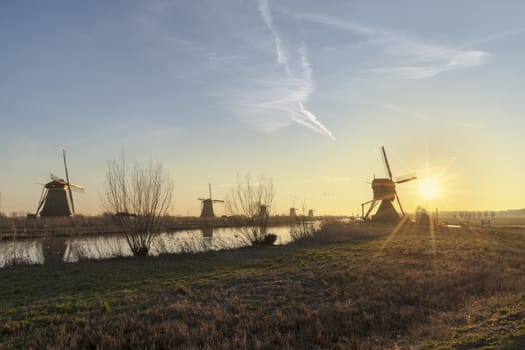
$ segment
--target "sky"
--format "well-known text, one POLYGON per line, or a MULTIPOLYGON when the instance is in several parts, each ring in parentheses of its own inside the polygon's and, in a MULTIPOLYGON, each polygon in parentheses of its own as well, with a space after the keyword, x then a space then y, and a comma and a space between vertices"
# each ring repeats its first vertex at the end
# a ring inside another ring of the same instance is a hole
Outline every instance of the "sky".
MULTIPOLYGON (((337 1, 293 0, 111 1, 27 1, 5 0, 0 2, 0 212, 35 212, 42 188, 51 173, 63 178, 62 149, 66 149, 71 182, 85 186, 85 193, 74 195, 77 213, 94 216, 103 212, 102 201, 106 163, 124 153, 129 163, 160 162, 175 184, 173 215, 198 215, 200 207, 199 197, 206 196, 210 182, 216 199, 225 199, 239 174, 272 178, 276 192, 273 213, 285 214, 291 206, 315 209, 317 214, 350 215, 360 213, 362 203, 372 198, 371 179, 387 176, 379 148, 384 145, 394 177, 415 173, 419 179, 398 185, 397 191, 405 209, 412 212, 418 206, 448 210, 496 210, 525 207, 524 115, 525 105, 525 3, 521 1, 337 1), (419 187, 431 178, 441 189, 433 199, 423 196, 419 187)), ((224 209, 218 204, 215 212, 222 214, 224 209)))

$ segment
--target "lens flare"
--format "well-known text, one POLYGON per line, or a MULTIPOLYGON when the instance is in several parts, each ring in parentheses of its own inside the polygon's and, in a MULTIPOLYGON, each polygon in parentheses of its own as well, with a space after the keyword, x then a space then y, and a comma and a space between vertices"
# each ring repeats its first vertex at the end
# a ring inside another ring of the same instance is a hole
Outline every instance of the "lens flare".
POLYGON ((421 196, 427 199, 432 199, 439 195, 440 191, 441 193, 441 188, 440 184, 436 178, 427 178, 425 179, 421 179, 419 182, 419 189, 421 196))

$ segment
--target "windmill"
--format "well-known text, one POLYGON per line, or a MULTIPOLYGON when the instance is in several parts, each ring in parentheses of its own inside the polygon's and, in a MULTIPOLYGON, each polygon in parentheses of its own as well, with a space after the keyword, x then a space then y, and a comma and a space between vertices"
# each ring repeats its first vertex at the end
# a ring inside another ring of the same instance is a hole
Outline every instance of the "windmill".
POLYGON ((44 185, 36 212, 35 216, 39 214, 43 217, 70 216, 75 214, 75 210, 72 191, 84 192, 84 187, 82 186, 70 183, 67 166, 65 149, 63 151, 63 156, 66 180, 60 178, 52 174, 50 176, 51 181, 44 185))
POLYGON ((259 210, 257 216, 259 218, 265 219, 269 217, 269 213, 268 206, 266 205, 261 205, 263 204, 259 205, 259 210))
POLYGON ((199 198, 198 200, 202 202, 201 214, 200 217, 215 217, 215 215, 213 209, 213 203, 225 203, 223 202, 225 201, 221 200, 212 199, 211 184, 209 184, 209 198, 203 199, 205 198, 199 198))
POLYGON ((292 207, 289 210, 289 216, 293 218, 295 218, 297 216, 297 212, 298 208, 292 207))
POLYGON ((372 216, 372 221, 387 223, 397 222, 399 220, 399 216, 392 203, 396 199, 403 217, 405 214, 396 190, 396 184, 404 183, 418 178, 414 175, 410 175, 394 180, 393 179, 392 174, 385 150, 383 146, 381 148, 384 161, 388 175, 388 178, 374 178, 371 184, 373 192, 373 199, 361 204, 362 208, 363 218, 366 221, 374 208, 380 203, 379 207, 375 215, 372 216), (368 211, 364 215, 364 207, 369 204, 370 204, 368 211))

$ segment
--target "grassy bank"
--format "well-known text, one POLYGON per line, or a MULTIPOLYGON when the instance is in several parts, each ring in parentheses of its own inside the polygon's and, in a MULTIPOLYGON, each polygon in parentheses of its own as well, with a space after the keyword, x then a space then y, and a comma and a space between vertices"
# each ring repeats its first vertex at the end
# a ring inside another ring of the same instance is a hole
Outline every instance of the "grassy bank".
POLYGON ((51 266, 18 266, 0 270, 0 348, 86 348, 90 349, 185 348, 230 349, 234 348, 369 349, 523 349, 525 342, 525 239, 523 235, 483 230, 452 229, 437 231, 408 226, 392 234, 392 228, 339 225, 328 226, 314 238, 292 245, 201 254, 89 262, 51 266))

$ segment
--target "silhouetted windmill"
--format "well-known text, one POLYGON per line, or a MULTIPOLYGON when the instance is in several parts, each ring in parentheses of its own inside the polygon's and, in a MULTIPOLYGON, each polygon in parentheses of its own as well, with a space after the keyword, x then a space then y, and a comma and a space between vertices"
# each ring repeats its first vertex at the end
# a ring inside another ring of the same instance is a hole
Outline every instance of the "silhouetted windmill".
POLYGON ((223 202, 225 201, 221 200, 212 199, 211 184, 209 184, 209 198, 204 199, 202 198, 197 199, 202 202, 201 214, 200 217, 215 217, 214 211, 213 208, 213 203, 225 203, 223 202))
POLYGON ((295 217, 297 216, 297 212, 298 208, 292 207, 289 210, 289 216, 291 217, 295 217))
POLYGON ((257 215, 260 218, 265 218, 269 217, 269 213, 268 206, 266 205, 259 205, 259 211, 257 215))
POLYGON ((399 179, 393 180, 391 171, 384 147, 381 147, 383 157, 388 175, 388 178, 374 178, 372 182, 373 195, 373 199, 362 204, 363 219, 367 220, 370 214, 377 204, 380 202, 379 208, 376 213, 372 218, 372 221, 387 223, 396 222, 399 220, 399 215, 396 211, 392 203, 396 199, 399 205, 402 215, 405 215, 396 190, 396 184, 404 183, 418 178, 414 175, 405 176, 399 179), (370 204, 368 211, 364 215, 364 207, 368 204, 370 204))
POLYGON ((72 192, 72 190, 80 192, 84 192, 84 187, 82 186, 70 183, 66 160, 65 150, 63 150, 63 157, 65 170, 66 180, 64 180, 52 174, 50 174, 51 181, 44 185, 35 216, 39 214, 43 217, 70 216, 71 214, 75 214, 75 210, 72 192))

